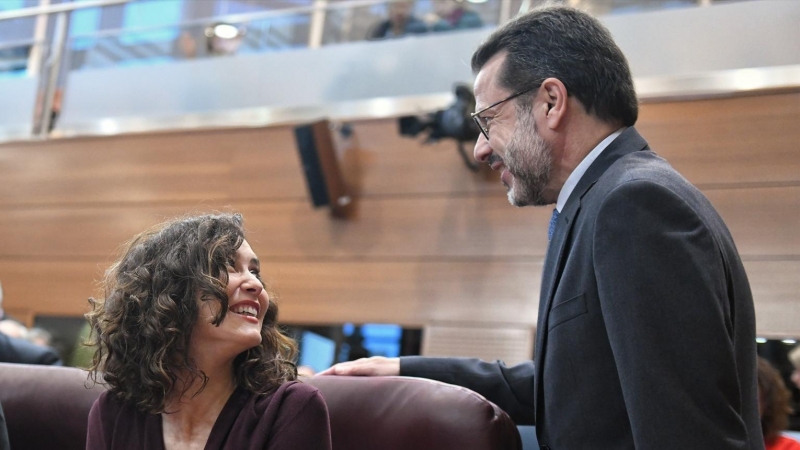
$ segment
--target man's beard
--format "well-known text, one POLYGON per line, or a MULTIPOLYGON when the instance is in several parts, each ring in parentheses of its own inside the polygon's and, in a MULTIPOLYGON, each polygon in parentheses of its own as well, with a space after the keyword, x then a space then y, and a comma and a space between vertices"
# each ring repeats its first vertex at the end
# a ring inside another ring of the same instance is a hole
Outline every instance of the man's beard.
POLYGON ((504 164, 514 179, 511 186, 508 186, 508 199, 511 204, 519 207, 531 205, 538 206, 549 204, 543 197, 544 189, 549 181, 552 164, 552 147, 539 135, 537 126, 530 111, 523 111, 517 110, 518 119, 514 132, 505 152, 504 164))

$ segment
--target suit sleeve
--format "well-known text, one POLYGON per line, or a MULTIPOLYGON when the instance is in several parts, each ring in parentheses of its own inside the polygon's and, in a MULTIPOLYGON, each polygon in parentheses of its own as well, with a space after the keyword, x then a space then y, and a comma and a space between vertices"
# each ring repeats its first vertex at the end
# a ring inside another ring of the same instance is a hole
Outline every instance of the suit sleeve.
POLYGON ((719 246, 707 223, 684 199, 667 188, 648 181, 630 181, 613 190, 604 200, 597 215, 594 242, 594 263, 601 307, 618 373, 636 448, 704 448, 727 449, 739 448, 748 438, 741 414, 741 404, 733 343, 732 300, 728 298, 724 266, 719 246))
POLYGON ((400 362, 400 375, 431 379, 468 388, 482 395, 505 411, 517 425, 532 425, 534 421, 534 365, 531 360, 508 368, 502 361, 488 362, 476 359, 454 358, 401 357, 400 362))
POLYGON ((57 354, 51 348, 37 345, 19 338, 10 337, 0 333, 0 362, 47 365, 63 365, 57 354))
POLYGON ((276 432, 274 438, 270 439, 266 449, 271 450, 291 449, 296 450, 332 450, 332 443, 328 410, 320 392, 314 388, 301 383, 295 383, 287 393, 290 397, 286 401, 291 403, 292 413, 283 415, 275 424, 276 432))

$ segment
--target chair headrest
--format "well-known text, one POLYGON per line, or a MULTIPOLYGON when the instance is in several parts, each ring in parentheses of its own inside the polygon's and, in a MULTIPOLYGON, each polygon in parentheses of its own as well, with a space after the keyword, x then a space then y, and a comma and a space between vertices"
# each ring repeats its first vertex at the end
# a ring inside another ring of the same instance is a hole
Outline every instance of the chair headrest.
POLYGON ((334 449, 431 450, 480 449, 520 449, 521 445, 518 430, 506 413, 480 395, 467 389, 431 380, 405 377, 360 377, 321 376, 304 380, 322 391, 330 412, 333 443, 334 449))

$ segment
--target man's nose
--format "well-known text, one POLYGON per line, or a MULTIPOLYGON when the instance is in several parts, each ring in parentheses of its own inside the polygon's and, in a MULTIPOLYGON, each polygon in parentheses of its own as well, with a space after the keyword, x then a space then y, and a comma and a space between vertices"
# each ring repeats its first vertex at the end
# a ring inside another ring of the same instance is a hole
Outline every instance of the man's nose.
POLYGON ((475 145, 474 150, 474 159, 479 162, 484 163, 488 163, 490 157, 493 152, 489 143, 485 136, 481 133, 478 138, 475 145))

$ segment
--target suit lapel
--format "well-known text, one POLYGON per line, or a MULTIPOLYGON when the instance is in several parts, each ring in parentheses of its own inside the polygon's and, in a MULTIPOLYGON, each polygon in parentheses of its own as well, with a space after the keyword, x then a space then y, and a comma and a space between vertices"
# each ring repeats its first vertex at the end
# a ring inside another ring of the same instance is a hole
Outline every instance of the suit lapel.
POLYGON ((647 149, 647 143, 633 127, 629 127, 602 152, 582 176, 566 203, 558 218, 554 234, 548 248, 543 269, 540 294, 534 359, 536 374, 536 386, 534 398, 537 415, 540 411, 539 400, 542 386, 543 360, 545 346, 547 335, 547 324, 553 299, 563 268, 563 261, 571 247, 568 243, 580 209, 582 199, 611 165, 624 155, 635 151, 647 149))

